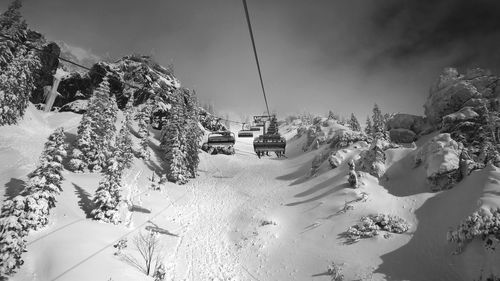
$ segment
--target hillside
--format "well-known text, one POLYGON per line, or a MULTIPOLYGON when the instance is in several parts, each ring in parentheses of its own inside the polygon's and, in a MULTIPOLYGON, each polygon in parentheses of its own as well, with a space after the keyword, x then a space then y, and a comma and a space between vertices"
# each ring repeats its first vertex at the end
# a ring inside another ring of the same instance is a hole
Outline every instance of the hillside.
MULTIPOLYGON (((478 276, 480 268, 488 269, 487 264, 494 265, 499 255, 492 256, 478 243, 474 243, 462 254, 453 257, 454 245, 446 242, 446 232, 479 207, 477 201, 490 206, 498 204, 498 168, 491 167, 475 172, 451 190, 434 193, 429 190, 422 167, 414 168, 412 160, 419 148, 431 139, 432 135, 421 138, 413 148, 399 148, 386 150, 388 180, 380 180, 363 173, 359 189, 351 189, 347 183, 347 159, 356 157, 365 147, 354 144, 345 149, 345 162, 335 169, 322 166, 311 178, 311 162, 326 146, 303 153, 306 138, 295 136, 299 126, 285 125, 280 129, 289 138, 287 159, 258 158, 253 154, 250 139, 238 139, 235 156, 202 154, 197 178, 182 186, 167 183, 158 191, 150 190, 150 177, 160 162, 154 156, 149 164, 136 159, 132 168, 126 172, 123 194, 129 194, 136 207, 125 215, 128 219, 120 227, 101 223, 87 219, 90 199, 97 186, 96 174, 75 174, 65 171, 63 189, 48 226, 29 235, 25 264, 11 280, 109 280, 149 280, 134 267, 112 254, 117 250, 112 246, 123 237, 128 238, 128 247, 122 251, 133 252, 131 238, 147 226, 156 226, 166 231, 160 236, 165 249, 166 280, 331 280, 327 270, 332 262, 341 264, 346 280, 471 280, 478 276), (363 216, 381 212, 399 216, 410 223, 408 233, 362 240, 354 244, 346 244, 342 234, 363 216), (341 211, 350 200, 352 208, 341 211)), ((18 126, 2 127, 2 159, 17 159, 27 146, 40 148, 43 142, 33 143, 35 138, 44 139, 56 126, 64 126, 69 137, 74 134, 80 116, 73 113, 41 113, 30 107, 26 118, 36 118, 37 122, 23 122, 18 126), (14 136, 31 132, 33 139, 21 141, 14 136)), ((4 170, 2 179, 13 193, 13 183, 22 183, 33 159, 24 159, 4 170)), ((159 140, 153 138, 151 145, 153 151, 159 140)))

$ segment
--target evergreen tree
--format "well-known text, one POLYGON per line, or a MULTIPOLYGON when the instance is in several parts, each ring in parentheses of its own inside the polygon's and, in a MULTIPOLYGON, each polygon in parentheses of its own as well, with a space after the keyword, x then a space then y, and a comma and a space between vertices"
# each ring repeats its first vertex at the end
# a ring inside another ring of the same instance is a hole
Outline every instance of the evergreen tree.
MULTIPOLYGON (((33 50, 29 50, 23 45, 4 38, 0 38, 0 126, 7 125, 16 124, 23 115, 28 104, 31 93, 35 87, 35 71, 41 67, 40 61, 36 54, 33 50)), ((21 2, 17 0, 10 4, 6 12, 0 15, 0 33, 9 37, 17 41, 26 42, 28 30, 27 26, 20 13, 21 2)))
POLYGON ((354 113, 351 113, 351 116, 349 121, 348 122, 349 127, 354 131, 361 131, 361 127, 354 113))
POLYGON ((174 182, 182 184, 187 181, 186 174, 187 169, 186 166, 186 159, 185 134, 183 134, 184 117, 183 108, 181 103, 181 99, 178 93, 172 97, 173 101, 173 104, 171 108, 170 120, 163 126, 162 131, 161 147, 165 153, 165 158, 167 165, 167 169, 166 173, 168 180, 174 182))
POLYGON ((371 135, 373 130, 373 127, 370 117, 367 117, 366 122, 365 128, 364 130, 367 135, 371 135))
POLYGON ((62 128, 58 128, 54 133, 49 136, 49 140, 47 141, 38 166, 29 176, 29 181, 22 193, 26 198, 26 208, 29 215, 28 221, 31 229, 36 229, 47 224, 49 212, 51 208, 55 207, 56 197, 61 192, 62 170, 63 168, 62 163, 63 159, 66 155, 65 144, 64 142, 65 138, 64 132, 62 128))
POLYGON ((385 132, 385 124, 384 117, 381 112, 377 104, 375 104, 373 110, 372 120, 373 120, 372 134, 374 137, 378 135, 386 133, 385 132))
POLYGON ((123 167, 120 163, 117 154, 119 153, 114 153, 108 160, 107 166, 95 194, 93 199, 94 207, 91 213, 93 219, 109 223, 118 224, 120 221, 120 216, 118 210, 118 206, 121 199, 121 182, 123 167))
POLYGON ((33 53, 27 53, 25 54, 20 54, 14 58, 8 65, 1 69, 0 78, 0 126, 7 125, 16 124, 23 115, 28 105, 31 94, 35 87, 35 78, 32 70, 39 67, 40 63, 33 53))
POLYGON ((146 119, 149 119, 150 115, 148 113, 148 108, 145 107, 137 113, 135 119, 138 120, 138 133, 140 137, 140 144, 139 157, 140 157, 147 160, 150 156, 149 147, 149 139, 150 133, 148 128, 148 124, 146 123, 146 119))
POLYGON ((66 155, 64 130, 60 128, 50 135, 40 159, 40 163, 33 173, 30 174, 28 183, 21 195, 17 196, 11 200, 7 200, 2 207, 0 217, 0 277, 13 274, 23 263, 21 255, 26 249, 26 237, 30 229, 35 230, 48 223, 49 210, 55 206, 55 196, 61 191, 62 169, 62 160, 66 155))
POLYGON ((195 93, 188 90, 184 88, 185 101, 187 101, 184 107, 184 128, 186 128, 186 137, 185 135, 186 143, 186 160, 187 176, 193 179, 196 175, 196 171, 199 163, 199 151, 201 138, 203 133, 198 124, 198 112, 196 104, 197 103, 195 93))
MULTIPOLYGON (((27 24, 23 19, 20 11, 22 4, 20 0, 15 0, 9 5, 7 9, 4 13, 0 15, 0 32, 8 37, 18 41, 26 42, 27 32, 27 24)), ((9 40, 5 38, 0 38, 0 69, 4 70, 7 65, 21 52, 25 52, 26 48, 17 44, 14 44, 9 40)))
POLYGON ((75 143, 76 149, 73 150, 70 166, 74 171, 79 172, 87 168, 94 172, 100 172, 106 165, 107 158, 111 153, 110 149, 115 136, 116 129, 115 125, 118 109, 116 103, 115 98, 109 96, 109 84, 106 76, 94 92, 89 102, 88 108, 79 125, 77 139, 75 143))
POLYGON ((126 119, 123 123, 116 141, 116 148, 119 152, 119 163, 121 163, 124 167, 125 168, 130 168, 132 164, 133 159, 132 142, 130 131, 127 125, 126 119))
POLYGON ((9 276, 15 273, 24 262, 20 256, 26 251, 26 245, 27 227, 24 223, 25 213, 24 209, 25 201, 23 196, 18 196, 11 200, 7 200, 2 207, 0 218, 0 278, 9 276))

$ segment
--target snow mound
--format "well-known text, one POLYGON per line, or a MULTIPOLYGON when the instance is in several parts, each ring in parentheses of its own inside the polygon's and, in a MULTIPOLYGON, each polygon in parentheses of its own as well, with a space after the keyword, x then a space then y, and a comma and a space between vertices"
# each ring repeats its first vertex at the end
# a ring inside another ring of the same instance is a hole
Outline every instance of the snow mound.
POLYGON ((456 177, 458 172, 462 147, 461 145, 451 138, 450 133, 438 134, 417 151, 414 161, 417 166, 423 163, 427 178, 434 189, 446 189, 451 187, 455 183, 457 179, 456 177))

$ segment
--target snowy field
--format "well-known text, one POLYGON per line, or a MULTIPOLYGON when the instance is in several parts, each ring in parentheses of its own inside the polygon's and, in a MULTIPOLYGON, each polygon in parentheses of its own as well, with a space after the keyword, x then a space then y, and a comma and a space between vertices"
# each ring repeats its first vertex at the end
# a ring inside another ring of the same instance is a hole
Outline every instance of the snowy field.
MULTIPOLYGON (((128 238, 129 246, 121 251, 137 256, 131 241, 136 234, 152 226, 163 229, 161 237, 168 280, 331 280, 328 269, 333 262, 341 266, 346 280, 471 280, 479 275, 478 268, 498 270, 499 252, 487 253, 479 243, 472 243, 462 255, 452 255, 457 245, 446 242, 446 233, 483 204, 499 206, 500 171, 492 166, 473 173, 451 190, 432 193, 426 183, 424 167, 414 168, 413 155, 432 135, 421 138, 415 148, 399 148, 386 151, 387 178, 379 180, 367 174, 362 174, 360 187, 352 190, 347 183, 347 160, 356 156, 363 148, 350 146, 344 152, 345 161, 337 169, 329 169, 327 160, 314 175, 310 176, 311 162, 320 150, 302 152, 303 138, 294 138, 295 128, 283 127, 282 131, 289 140, 287 147, 288 158, 265 157, 259 160, 253 152, 252 139, 237 139, 235 156, 202 154, 197 178, 184 185, 166 184, 161 191, 150 190, 150 179, 154 171, 162 167, 157 153, 158 139, 152 139, 153 156, 151 161, 135 160, 133 167, 126 171, 123 192, 134 204, 133 212, 123 212, 127 222, 117 226, 97 222, 87 218, 92 198, 100 177, 96 174, 80 174, 64 171, 63 191, 59 197, 48 226, 29 235, 25 263, 11 280, 106 280, 153 280, 115 254, 113 245, 123 238, 128 238), (403 234, 381 235, 347 245, 342 234, 363 216, 376 213, 394 214, 409 222, 410 230, 403 234), (342 210, 347 203, 351 208, 342 210)), ((24 120, 17 126, 0 126, 0 184, 6 188, 2 198, 14 196, 20 189, 29 172, 33 170, 46 138, 56 127, 63 126, 70 142, 75 135, 80 116, 72 113, 42 113, 30 107, 24 120)))

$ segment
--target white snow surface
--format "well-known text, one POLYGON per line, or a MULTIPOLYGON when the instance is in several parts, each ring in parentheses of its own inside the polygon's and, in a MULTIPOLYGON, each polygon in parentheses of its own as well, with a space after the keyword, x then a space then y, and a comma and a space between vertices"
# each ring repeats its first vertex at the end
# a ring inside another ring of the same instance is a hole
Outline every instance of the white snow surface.
MULTIPOLYGON (((114 255, 113 243, 124 237, 129 239, 125 252, 136 256, 131 240, 137 233, 154 224, 171 234, 160 235, 164 249, 167 280, 331 280, 326 268, 333 262, 343 265, 344 280, 471 280, 478 277, 481 265, 497 261, 477 245, 472 245, 461 255, 451 256, 455 246, 446 242, 446 232, 481 206, 499 206, 499 189, 500 171, 492 166, 474 173, 451 190, 430 194, 425 178, 429 168, 414 168, 414 157, 423 153, 430 167, 439 167, 430 156, 436 147, 455 149, 454 144, 442 135, 428 143, 430 137, 422 137, 413 148, 390 149, 386 151, 386 180, 379 180, 362 172, 359 189, 351 189, 347 182, 347 160, 335 169, 329 169, 327 162, 312 178, 309 173, 312 159, 324 149, 303 153, 301 149, 306 137, 289 140, 286 159, 268 158, 258 159, 252 151, 251 139, 237 139, 235 156, 202 154, 197 178, 182 186, 167 183, 161 191, 148 190, 149 180, 154 170, 160 171, 158 139, 151 140, 152 160, 148 162, 136 159, 132 168, 125 173, 124 194, 141 211, 123 212, 127 222, 117 226, 96 222, 86 217, 90 200, 100 180, 98 174, 76 174, 64 170, 63 190, 50 217, 50 225, 29 235, 25 263, 11 280, 135 280, 154 280, 114 255), (395 234, 387 239, 381 236, 346 245, 341 235, 363 216, 375 213, 398 215, 412 224, 407 234, 395 234), (363 192, 368 194, 368 201, 353 203, 354 209, 342 214, 337 213, 347 202, 361 197, 363 192)), ((47 136, 58 126, 64 126, 69 136, 75 134, 80 115, 69 113, 42 113, 30 107, 25 119, 17 126, 0 127, 0 181, 10 186, 23 180, 34 167, 47 136)), ((341 153, 346 160, 354 157, 367 147, 353 145, 341 153)), ((296 133, 296 127, 281 128, 288 140, 296 133)), ((445 160, 447 156, 443 155, 438 159, 445 160)))
POLYGON ((444 133, 436 136, 432 139, 419 150, 415 159, 416 162, 421 161, 424 165, 427 177, 429 177, 444 173, 458 169, 461 149, 458 143, 451 138, 450 134, 444 133))

